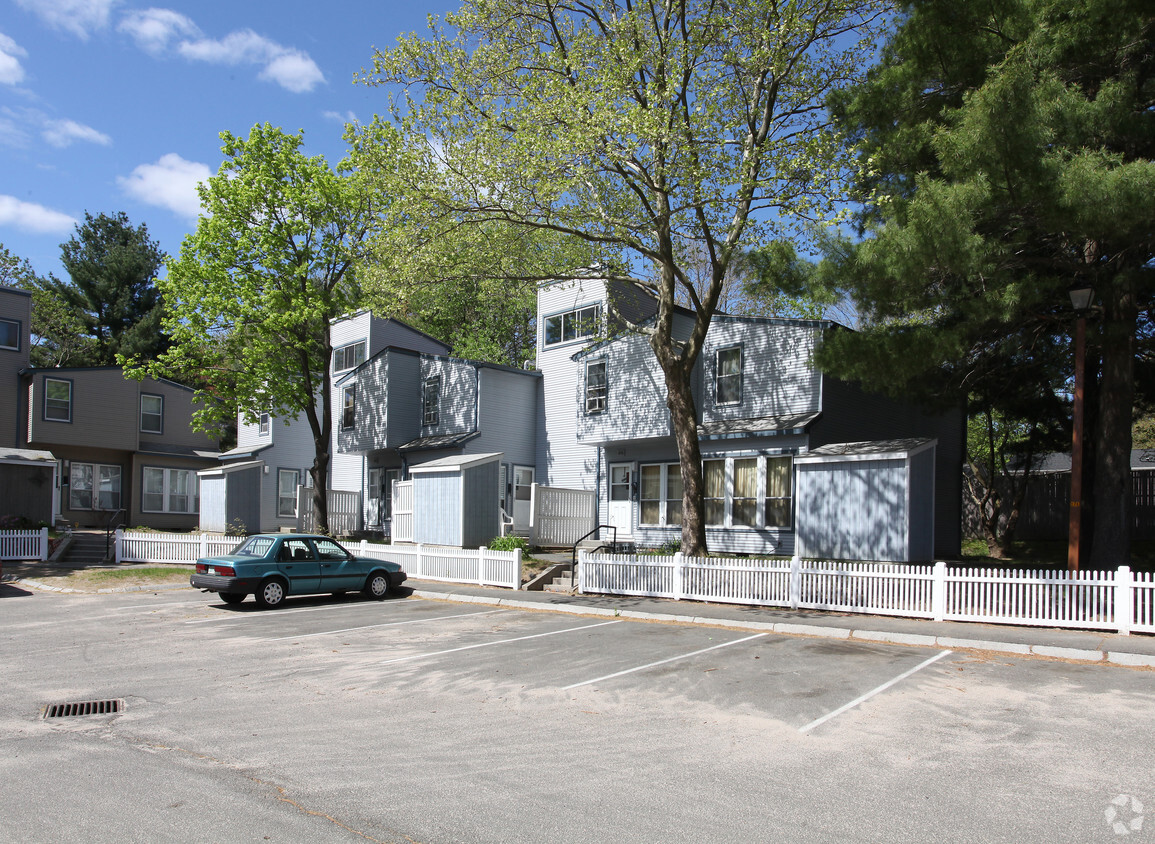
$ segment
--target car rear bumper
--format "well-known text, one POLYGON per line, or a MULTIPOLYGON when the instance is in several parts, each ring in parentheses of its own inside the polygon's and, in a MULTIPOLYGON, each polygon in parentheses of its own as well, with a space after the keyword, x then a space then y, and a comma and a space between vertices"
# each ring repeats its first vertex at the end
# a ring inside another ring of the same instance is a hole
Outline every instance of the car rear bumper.
POLYGON ((190 577, 190 585, 194 588, 219 593, 252 594, 258 586, 252 579, 193 573, 190 577))

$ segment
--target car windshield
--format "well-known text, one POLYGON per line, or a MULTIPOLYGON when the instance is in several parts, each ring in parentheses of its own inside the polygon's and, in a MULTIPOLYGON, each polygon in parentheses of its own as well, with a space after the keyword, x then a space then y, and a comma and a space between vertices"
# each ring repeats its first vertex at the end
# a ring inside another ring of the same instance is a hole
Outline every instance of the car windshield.
POLYGON ((257 536, 248 538, 234 549, 232 554, 238 556, 262 557, 266 555, 273 542, 273 538, 267 537, 257 536))

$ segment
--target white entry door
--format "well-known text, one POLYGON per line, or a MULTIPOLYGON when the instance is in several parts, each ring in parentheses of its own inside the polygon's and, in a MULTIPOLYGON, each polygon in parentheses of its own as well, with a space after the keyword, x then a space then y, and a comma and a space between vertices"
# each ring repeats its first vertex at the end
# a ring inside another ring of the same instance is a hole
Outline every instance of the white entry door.
POLYGON ((534 481, 534 467, 514 466, 513 471, 513 509, 512 516, 514 521, 513 530, 517 532, 528 532, 530 528, 532 502, 531 501, 532 486, 534 481))
MULTIPOLYGON (((608 517, 609 523, 617 528, 617 538, 630 537, 632 533, 632 515, 633 505, 631 494, 634 478, 634 464, 626 464, 611 464, 609 478, 610 486, 609 490, 608 517)), ((602 536, 603 540, 609 537, 602 536)))

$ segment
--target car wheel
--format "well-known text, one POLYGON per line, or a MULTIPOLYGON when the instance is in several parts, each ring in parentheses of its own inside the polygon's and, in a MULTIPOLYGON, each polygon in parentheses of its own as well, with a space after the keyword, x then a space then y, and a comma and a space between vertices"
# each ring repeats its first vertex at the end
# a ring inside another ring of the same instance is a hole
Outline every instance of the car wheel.
POLYGON ((262 582, 254 596, 257 603, 261 608, 268 609, 276 608, 282 605, 286 596, 285 584, 280 578, 271 577, 262 582))
POLYGON ((388 576, 383 572, 374 572, 368 577, 363 591, 366 596, 378 600, 382 600, 388 595, 390 588, 388 576))
POLYGON ((246 596, 244 593, 231 593, 223 592, 219 594, 220 598, 227 604, 238 604, 242 602, 246 596))

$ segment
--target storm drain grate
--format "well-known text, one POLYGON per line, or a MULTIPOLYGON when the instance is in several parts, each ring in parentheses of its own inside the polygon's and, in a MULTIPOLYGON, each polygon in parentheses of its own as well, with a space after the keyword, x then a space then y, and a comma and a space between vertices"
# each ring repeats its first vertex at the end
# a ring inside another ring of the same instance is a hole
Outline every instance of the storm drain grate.
POLYGON ((123 699, 73 702, 54 704, 49 705, 45 712, 45 718, 59 718, 95 715, 115 714, 121 712, 125 704, 123 699))

